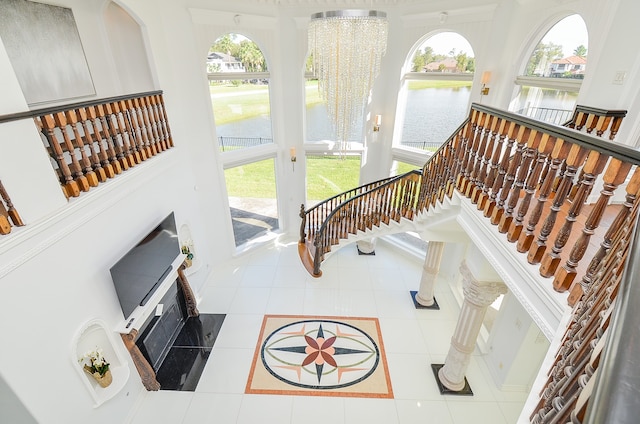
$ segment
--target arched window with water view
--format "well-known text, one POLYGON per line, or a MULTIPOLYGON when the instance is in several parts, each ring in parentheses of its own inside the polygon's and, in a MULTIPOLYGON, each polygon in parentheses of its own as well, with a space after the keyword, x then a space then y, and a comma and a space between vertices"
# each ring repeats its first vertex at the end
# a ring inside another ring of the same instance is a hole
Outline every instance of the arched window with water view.
MULTIPOLYGON (((248 248, 255 242, 271 236, 279 227, 278 207, 277 202, 275 162, 274 157, 266 158, 257 150, 250 149, 261 145, 273 143, 270 111, 269 76, 265 57, 255 42, 241 35, 231 33, 218 38, 209 49, 206 66, 219 146, 222 152, 228 152, 246 148, 246 153, 240 163, 225 164, 224 175, 228 197, 229 207, 236 248, 248 248)), ((223 162, 229 157, 223 153, 222 158, 223 162)))
POLYGON ((318 80, 314 74, 311 55, 307 58, 305 85, 305 112, 306 134, 305 138, 306 166, 306 206, 310 207, 325 199, 329 198, 359 185, 363 132, 363 116, 359 117, 345 143, 341 143, 336 134, 335 129, 329 118, 328 109, 319 91, 318 80))
POLYGON ((575 106, 581 84, 586 72, 588 52, 588 36, 585 23, 579 15, 571 15, 559 21, 538 41, 516 81, 516 95, 511 103, 510 110, 540 120, 557 124, 562 124, 569 119, 575 106))
POLYGON ((269 91, 269 75, 265 58, 262 52, 255 42, 241 35, 231 33, 218 38, 209 49, 206 64, 210 91, 219 145, 222 152, 273 143, 270 112, 269 91))
POLYGON ((424 40, 412 53, 405 67, 407 71, 404 76, 403 92, 400 98, 404 108, 397 114, 402 134, 398 137, 400 145, 434 152, 467 117, 475 63, 474 54, 468 41, 459 34, 451 32, 443 32, 424 40))

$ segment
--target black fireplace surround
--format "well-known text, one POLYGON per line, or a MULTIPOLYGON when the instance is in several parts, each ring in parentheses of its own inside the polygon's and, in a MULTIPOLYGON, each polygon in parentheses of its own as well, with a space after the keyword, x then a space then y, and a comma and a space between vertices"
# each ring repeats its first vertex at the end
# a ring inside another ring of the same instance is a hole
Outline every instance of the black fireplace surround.
POLYGON ((160 390, 194 391, 224 320, 225 314, 201 314, 196 317, 188 317, 184 295, 180 286, 176 280, 171 286, 156 307, 156 313, 149 317, 140 329, 136 344, 156 373, 156 378, 160 385, 160 390))

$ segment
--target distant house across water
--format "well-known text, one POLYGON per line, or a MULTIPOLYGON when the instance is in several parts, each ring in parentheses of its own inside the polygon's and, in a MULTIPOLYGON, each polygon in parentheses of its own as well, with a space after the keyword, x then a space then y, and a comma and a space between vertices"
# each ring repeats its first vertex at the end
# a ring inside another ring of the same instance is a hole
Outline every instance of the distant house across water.
POLYGON ((453 58, 446 58, 446 59, 438 61, 431 62, 427 64, 424 68, 426 72, 438 72, 453 73, 457 72, 457 60, 453 58))
POLYGON ((218 52, 213 52, 208 54, 207 61, 207 66, 208 72, 245 72, 245 69, 242 63, 234 57, 230 55, 224 53, 218 52))
POLYGON ((571 56, 553 61, 550 65, 549 72, 549 77, 560 77, 579 78, 583 78, 586 67, 587 59, 584 57, 573 55, 571 56))

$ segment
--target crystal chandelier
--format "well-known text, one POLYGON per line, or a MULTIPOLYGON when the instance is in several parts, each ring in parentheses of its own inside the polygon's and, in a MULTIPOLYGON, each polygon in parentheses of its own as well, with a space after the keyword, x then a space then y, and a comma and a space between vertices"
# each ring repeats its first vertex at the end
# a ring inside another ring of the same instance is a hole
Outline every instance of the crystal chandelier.
POLYGON ((374 80, 379 73, 381 57, 386 53, 387 39, 387 21, 385 12, 369 10, 339 10, 312 14, 309 29, 309 47, 312 55, 315 74, 318 79, 321 97, 326 103, 329 116, 342 150, 346 148, 347 140, 355 123, 359 121, 374 80))

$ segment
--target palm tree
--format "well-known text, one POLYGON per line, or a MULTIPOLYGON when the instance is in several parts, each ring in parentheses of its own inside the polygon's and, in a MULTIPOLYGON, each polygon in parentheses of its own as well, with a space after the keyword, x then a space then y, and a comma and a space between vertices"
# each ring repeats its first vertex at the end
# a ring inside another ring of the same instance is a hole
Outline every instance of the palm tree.
POLYGON ((243 64, 246 70, 250 72, 261 72, 266 70, 266 65, 264 57, 258 46, 253 42, 249 40, 243 40, 240 44, 238 52, 238 58, 243 64))
POLYGON ((583 45, 578 45, 574 50, 573 54, 576 56, 582 57, 583 58, 587 56, 587 48, 583 45))

